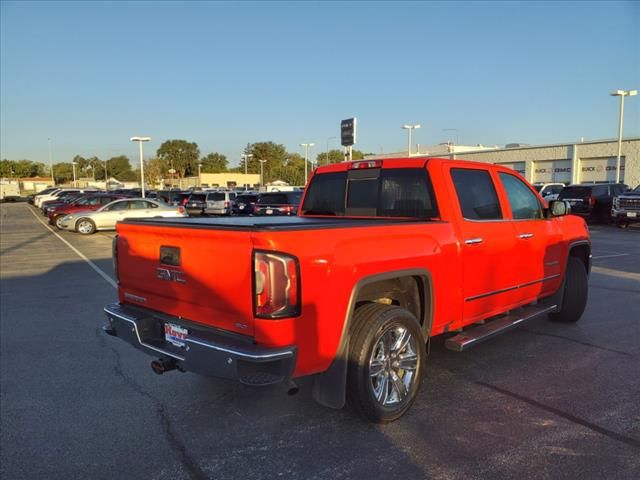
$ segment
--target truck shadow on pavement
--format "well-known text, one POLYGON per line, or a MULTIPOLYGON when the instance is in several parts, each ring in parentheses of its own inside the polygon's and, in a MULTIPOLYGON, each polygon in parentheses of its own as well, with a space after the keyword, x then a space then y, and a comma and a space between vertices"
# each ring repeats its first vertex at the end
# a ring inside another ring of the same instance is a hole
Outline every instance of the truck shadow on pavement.
MULTIPOLYGON (((612 440, 549 412, 482 386, 480 382, 524 394, 602 423, 606 417, 597 394, 592 392, 598 411, 587 413, 592 404, 582 394, 591 390, 594 377, 603 382, 610 368, 622 368, 636 358, 584 354, 591 351, 582 345, 567 347, 561 339, 548 339, 517 329, 469 352, 457 354, 444 349, 442 336, 431 341, 424 386, 413 408, 400 420, 385 427, 366 423, 349 410, 332 410, 317 405, 311 397, 311 379, 302 379, 300 394, 288 397, 281 387, 251 388, 232 382, 173 372, 157 377, 148 366, 152 357, 102 333, 100 327, 106 322, 101 307, 116 299, 115 290, 82 262, 66 262, 40 276, 2 277, 2 472, 11 478, 28 477, 67 478, 81 474, 94 478, 301 478, 511 478, 523 472, 533 477, 542 470, 558 473, 602 468, 603 457, 609 469, 629 479, 640 466, 636 448, 612 440), (549 465, 549 455, 562 455, 562 466, 549 465)), ((629 390, 622 383, 611 391, 618 397, 615 409, 606 415, 627 416, 633 412, 629 390)), ((93 260, 104 271, 113 274, 110 259, 93 260)), ((556 332, 575 332, 576 326, 563 326, 556 332)), ((598 323, 596 318, 586 318, 587 325, 598 323)), ((622 432, 631 438, 639 431, 622 432)), ((533 325, 545 328, 540 320, 533 325)))

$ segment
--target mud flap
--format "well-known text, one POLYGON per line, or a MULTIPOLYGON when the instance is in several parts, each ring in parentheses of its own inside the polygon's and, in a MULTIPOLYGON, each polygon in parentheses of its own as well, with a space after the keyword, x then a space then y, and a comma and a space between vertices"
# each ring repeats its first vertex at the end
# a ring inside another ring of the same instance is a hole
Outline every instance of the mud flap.
POLYGON ((328 370, 320 374, 315 375, 313 380, 312 393, 314 400, 320 404, 328 408, 339 409, 343 408, 346 402, 346 387, 348 363, 348 357, 349 341, 348 337, 341 347, 328 370))

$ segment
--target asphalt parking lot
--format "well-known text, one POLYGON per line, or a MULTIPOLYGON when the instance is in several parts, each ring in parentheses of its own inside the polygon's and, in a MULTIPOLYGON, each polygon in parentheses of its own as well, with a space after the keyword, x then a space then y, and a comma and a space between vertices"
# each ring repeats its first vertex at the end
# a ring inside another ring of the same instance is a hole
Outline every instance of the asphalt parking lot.
POLYGON ((287 396, 281 388, 256 389, 177 372, 157 377, 149 367, 150 357, 102 333, 102 307, 116 298, 109 250, 113 233, 102 232, 89 237, 62 231, 57 238, 40 220, 44 218, 27 204, 2 204, 1 211, 0 321, 1 477, 8 479, 56 478, 251 479, 391 478, 494 479, 531 478, 640 479, 640 229, 623 230, 607 226, 592 227, 593 259, 589 301, 584 317, 577 325, 559 325, 539 319, 461 354, 445 350, 442 337, 432 341, 423 388, 413 408, 400 421, 384 426, 366 424, 348 410, 335 411, 316 405, 304 380, 299 395, 287 396))

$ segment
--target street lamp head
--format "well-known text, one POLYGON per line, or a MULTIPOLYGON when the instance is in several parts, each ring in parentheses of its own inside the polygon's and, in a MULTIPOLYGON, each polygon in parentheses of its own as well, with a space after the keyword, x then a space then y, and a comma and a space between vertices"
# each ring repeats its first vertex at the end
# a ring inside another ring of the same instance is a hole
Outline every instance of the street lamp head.
POLYGON ((635 96, 639 93, 638 92, 637 90, 627 90, 629 91, 621 90, 617 90, 610 93, 611 96, 622 96, 620 97, 629 96, 635 96))
POLYGON ((145 137, 135 136, 130 138, 130 141, 146 142, 151 140, 151 138, 149 137, 145 137))

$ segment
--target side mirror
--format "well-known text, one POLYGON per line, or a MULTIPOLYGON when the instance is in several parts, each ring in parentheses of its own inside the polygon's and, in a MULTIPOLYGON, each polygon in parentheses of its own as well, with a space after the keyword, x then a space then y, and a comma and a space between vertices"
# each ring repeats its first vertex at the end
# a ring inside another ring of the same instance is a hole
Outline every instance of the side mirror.
POLYGON ((569 203, 562 200, 555 200, 550 202, 549 206, 549 210, 552 217, 555 217, 567 215, 571 213, 571 208, 569 203))

